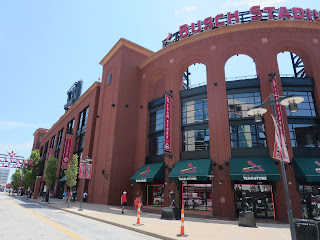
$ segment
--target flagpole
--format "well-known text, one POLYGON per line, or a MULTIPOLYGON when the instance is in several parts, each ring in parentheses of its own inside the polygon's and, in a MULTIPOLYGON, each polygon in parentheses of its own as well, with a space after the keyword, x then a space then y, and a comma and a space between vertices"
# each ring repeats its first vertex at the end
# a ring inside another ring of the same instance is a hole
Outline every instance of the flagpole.
MULTIPOLYGON (((292 240, 296 240, 296 235, 294 227, 293 218, 293 214, 292 210, 291 205, 289 194, 287 178, 285 168, 283 156, 284 153, 285 155, 284 149, 287 146, 282 146, 284 143, 285 142, 281 139, 285 137, 280 133, 279 135, 280 139, 278 140, 276 139, 274 140, 279 142, 280 154, 279 152, 280 157, 281 156, 280 160, 281 170, 284 188, 286 202, 288 219, 289 221, 290 231, 292 240)), ((277 119, 276 117, 277 117, 275 109, 275 103, 272 103, 273 115, 273 117, 277 119)), ((272 94, 270 94, 270 97, 271 103, 274 99, 274 95, 272 94)), ((277 130, 279 131, 278 124, 276 122, 275 128, 278 128, 277 130)))

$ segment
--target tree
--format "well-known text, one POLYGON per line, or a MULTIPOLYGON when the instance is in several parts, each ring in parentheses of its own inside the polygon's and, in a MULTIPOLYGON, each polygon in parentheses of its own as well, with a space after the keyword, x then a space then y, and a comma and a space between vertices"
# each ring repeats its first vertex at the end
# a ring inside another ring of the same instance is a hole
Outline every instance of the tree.
POLYGON ((20 169, 17 169, 15 173, 12 175, 11 180, 12 178, 11 184, 13 189, 17 190, 19 187, 20 180, 22 179, 22 174, 20 169))
POLYGON ((58 161, 55 157, 51 155, 47 161, 45 166, 45 178, 47 186, 46 201, 47 203, 49 200, 50 190, 52 185, 55 181, 57 177, 56 172, 57 174, 57 169, 58 161))
MULTIPOLYGON (((67 186, 71 189, 73 187, 77 184, 78 166, 78 158, 79 158, 77 154, 74 154, 70 162, 69 161, 68 169, 66 171, 66 182, 67 186)), ((69 200, 68 202, 68 208, 69 206, 69 200)))
POLYGON ((38 168, 39 167, 40 157, 39 150, 35 149, 37 150, 32 151, 32 152, 29 159, 29 164, 23 169, 22 170, 22 181, 25 187, 27 188, 33 186, 36 180, 38 168))

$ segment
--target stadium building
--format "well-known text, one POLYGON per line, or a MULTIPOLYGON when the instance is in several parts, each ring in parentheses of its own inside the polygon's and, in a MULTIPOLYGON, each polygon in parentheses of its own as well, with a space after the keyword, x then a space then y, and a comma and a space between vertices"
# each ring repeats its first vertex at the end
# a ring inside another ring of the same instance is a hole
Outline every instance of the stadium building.
MULTIPOLYGON (((236 12, 209 17, 201 21, 181 26, 177 33, 171 34, 163 41, 163 49, 154 52, 121 38, 100 62, 103 67, 102 81, 94 83, 78 100, 66 107, 66 112, 51 129, 36 131, 34 148, 39 148, 43 163, 47 157, 49 149, 59 159, 58 178, 52 190, 60 198, 64 188, 64 172, 61 166, 65 158, 75 153, 92 159, 92 178, 85 183, 89 203, 118 205, 121 194, 126 190, 130 204, 136 196, 142 196, 143 204, 157 208, 171 205, 173 192, 176 206, 184 206, 186 210, 201 214, 235 218, 244 207, 254 212, 256 218, 287 220, 286 202, 280 161, 274 159, 275 129, 271 115, 272 105, 265 106, 268 112, 260 119, 248 115, 248 110, 265 102, 276 89, 280 96, 296 95, 305 98, 298 106, 298 111, 290 112, 288 107, 281 106, 283 128, 290 162, 285 164, 289 193, 294 217, 312 218, 317 214, 316 203, 320 201, 320 133, 319 122, 320 100, 320 20, 318 11, 298 8, 263 8, 256 6, 245 12, 236 12), (234 55, 245 54, 254 60, 257 76, 229 81, 225 79, 225 64, 234 55), (206 66, 206 78, 202 86, 192 87, 189 81, 188 66, 199 63, 206 66), (277 54, 290 51, 295 72, 294 76, 281 77, 278 66, 277 54), (64 155, 66 145, 71 145, 70 154, 64 155)), ((39 179, 37 183, 38 188, 43 185, 39 179)), ((82 187, 82 178, 77 184, 82 187)))

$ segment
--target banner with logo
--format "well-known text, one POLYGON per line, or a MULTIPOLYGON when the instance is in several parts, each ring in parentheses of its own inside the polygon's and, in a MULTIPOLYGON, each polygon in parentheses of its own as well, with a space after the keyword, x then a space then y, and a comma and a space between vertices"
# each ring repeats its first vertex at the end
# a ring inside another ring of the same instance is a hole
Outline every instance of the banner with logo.
POLYGON ((62 160, 61 168, 63 169, 67 169, 68 167, 70 157, 71 153, 71 147, 73 135, 69 134, 67 134, 66 137, 64 149, 64 152, 62 160))
POLYGON ((272 114, 271 116, 272 118, 274 123, 275 133, 275 146, 273 154, 273 158, 280 160, 281 160, 281 154, 282 156, 282 160, 286 162, 290 162, 290 161, 286 145, 284 141, 284 137, 278 129, 278 125, 275 120, 275 119, 272 114))
MULTIPOLYGON (((283 119, 282 114, 280 101, 275 103, 275 108, 278 126, 279 126, 279 135, 278 133, 279 140, 279 144, 277 140, 275 141, 274 146, 273 158, 280 160, 281 160, 281 158, 280 154, 282 153, 283 160, 288 162, 290 161, 288 156, 286 147, 285 142, 286 142, 285 135, 284 127, 283 123, 283 119), (284 146, 283 147, 282 141, 284 142, 284 146), (286 149, 280 149, 281 147, 286 149)), ((274 100, 280 99, 279 98, 279 92, 278 90, 276 76, 274 76, 272 80, 272 84, 273 90, 274 100)))
POLYGON ((171 152, 170 134, 171 124, 171 110, 170 112, 171 106, 171 96, 166 93, 165 94, 165 101, 164 118, 164 151, 169 152, 171 152))
POLYGON ((87 179, 91 179, 92 171, 92 164, 87 164, 86 168, 86 172, 85 177, 87 179))
POLYGON ((85 164, 81 162, 80 161, 79 170, 79 174, 78 178, 84 178, 85 172, 85 164))
POLYGON ((79 171, 79 175, 78 177, 80 178, 91 179, 92 171, 92 164, 89 164, 85 165, 85 163, 81 163, 80 161, 79 171))

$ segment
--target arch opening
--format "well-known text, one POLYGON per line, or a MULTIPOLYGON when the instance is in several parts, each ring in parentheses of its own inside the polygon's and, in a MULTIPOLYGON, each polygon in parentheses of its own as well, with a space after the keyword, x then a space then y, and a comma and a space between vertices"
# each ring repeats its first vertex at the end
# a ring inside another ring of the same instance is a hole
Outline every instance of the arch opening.
POLYGON ((194 88, 201 86, 203 86, 207 84, 207 78, 206 67, 204 64, 200 63, 194 63, 189 66, 184 73, 183 78, 183 90, 186 90, 194 88))
POLYGON ((225 77, 226 81, 232 81, 248 79, 252 79, 257 77, 256 68, 256 67, 255 63, 253 59, 247 55, 243 54, 237 54, 228 59, 228 60, 225 64, 225 77))

